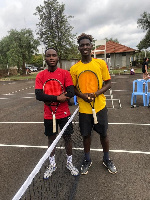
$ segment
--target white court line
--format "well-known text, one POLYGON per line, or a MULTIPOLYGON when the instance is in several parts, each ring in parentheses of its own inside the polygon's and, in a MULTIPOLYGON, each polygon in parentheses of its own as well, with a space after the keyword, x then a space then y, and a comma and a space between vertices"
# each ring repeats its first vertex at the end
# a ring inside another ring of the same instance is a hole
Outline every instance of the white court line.
POLYGON ((27 148, 44 148, 44 149, 49 147, 45 146, 37 146, 23 145, 12 145, 0 144, 0 147, 14 147, 27 148))
POLYGON ((107 100, 105 101, 109 100, 113 101, 114 100, 116 101, 117 100, 117 101, 121 99, 105 99, 107 100))
MULTIPOLYGON (((0 122, 0 124, 42 124, 45 122, 0 122)), ((131 125, 144 126, 150 126, 150 124, 145 124, 131 123, 107 123, 110 125, 131 125)), ((74 123, 78 124, 80 122, 71 122, 74 123)))
POLYGON ((0 122, 0 124, 41 124, 42 123, 43 124, 45 122, 0 122))
MULTIPOLYGON (((1 94, 4 95, 13 95, 15 93, 29 89, 33 88, 35 86, 30 86, 27 88, 19 89, 19 90, 11 92, 12 93, 5 94, 1 94)), ((30 94, 36 94, 34 93, 27 93, 30 94)), ((11 82, 10 84, 12 84, 11 82)))
POLYGON ((150 124, 145 124, 131 123, 107 123, 110 125, 131 125, 144 126, 150 126, 150 124))
MULTIPOLYGON (((0 144, 0 147, 11 147, 26 148, 39 148, 46 149, 49 147, 45 146, 37 146, 23 145, 12 145, 0 144)), ((124 153, 139 154, 146 154, 150 155, 150 152, 136 151, 121 150, 108 150, 111 152, 120 153, 124 153)), ((103 152, 102 151, 104 150, 102 149, 92 149, 91 147, 91 151, 103 152)), ((75 150, 83 150, 83 148, 72 148, 75 150)), ((55 148, 61 149, 65 149, 65 147, 57 147, 55 148)))
POLYGON ((118 92, 123 91, 129 91, 127 90, 112 90, 115 91, 120 91, 118 92))
POLYGON ((15 84, 17 82, 10 82, 12 83, 7 83, 10 84, 15 84))
POLYGON ((2 100, 9 99, 7 98, 0 98, 2 100))
POLYGON ((10 93, 9 93, 7 94, 1 94, 4 95, 15 95, 10 93))
POLYGON ((36 98, 34 97, 21 97, 23 98, 27 98, 25 99, 29 98, 28 99, 32 98, 36 98))

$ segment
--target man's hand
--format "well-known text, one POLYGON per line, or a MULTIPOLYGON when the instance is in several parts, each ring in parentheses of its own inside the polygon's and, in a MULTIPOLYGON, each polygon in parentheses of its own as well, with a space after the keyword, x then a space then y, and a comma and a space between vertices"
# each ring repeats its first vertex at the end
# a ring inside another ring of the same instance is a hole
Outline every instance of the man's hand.
POLYGON ((65 95, 67 94, 65 93, 62 94, 58 96, 57 97, 57 101, 61 102, 65 102, 67 99, 71 99, 65 95))
POLYGON ((44 101, 45 105, 49 106, 51 103, 49 102, 45 102, 44 101))
MULTIPOLYGON (((61 102, 65 102, 68 98, 69 99, 71 98, 66 96, 67 92, 62 94, 58 96, 57 97, 57 101, 61 102)), ((53 102, 43 102, 48 106, 53 102)))
POLYGON ((89 103, 93 101, 95 98, 95 94, 93 93, 86 93, 82 94, 82 97, 81 98, 85 101, 89 103))

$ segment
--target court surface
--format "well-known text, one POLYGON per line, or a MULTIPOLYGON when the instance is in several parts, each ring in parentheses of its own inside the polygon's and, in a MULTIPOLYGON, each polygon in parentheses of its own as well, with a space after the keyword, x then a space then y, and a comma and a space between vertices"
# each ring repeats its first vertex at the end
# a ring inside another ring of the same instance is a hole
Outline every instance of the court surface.
MULTIPOLYGON (((141 73, 136 75, 120 75, 112 76, 112 89, 106 92, 109 122, 109 126, 108 133, 110 141, 110 156, 117 168, 118 173, 114 175, 110 174, 102 165, 102 150, 98 136, 94 131, 92 135, 91 154, 93 163, 87 175, 80 175, 78 181, 75 191, 75 195, 71 199, 78 200, 101 200, 105 199, 112 200, 150 200, 150 189, 149 191, 150 179, 149 167, 150 161, 150 113, 150 108, 142 106, 142 97, 137 97, 137 103, 140 107, 132 108, 130 107, 133 80, 143 77, 141 73)), ((45 152, 47 147, 47 139, 44 135, 43 118, 43 104, 35 100, 34 89, 34 81, 8 81, 2 82, 1 80, 0 85, 0 131, 1 135, 0 140, 0 156, 1 160, 0 165, 0 200, 11 200, 15 194, 19 189, 33 169, 45 152)), ((78 107, 73 105, 70 109, 72 113, 78 107)))

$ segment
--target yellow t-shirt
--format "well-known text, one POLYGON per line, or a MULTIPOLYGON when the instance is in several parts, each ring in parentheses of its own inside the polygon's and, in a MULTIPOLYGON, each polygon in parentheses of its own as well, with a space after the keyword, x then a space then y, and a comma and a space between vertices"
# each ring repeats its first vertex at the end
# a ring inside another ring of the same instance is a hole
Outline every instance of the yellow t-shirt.
MULTIPOLYGON (((86 70, 90 70, 94 72, 97 76, 99 81, 99 89, 101 89, 103 84, 103 81, 106 81, 111 79, 108 68, 104 60, 92 58, 92 61, 86 64, 85 64, 80 61, 74 65, 70 68, 70 74, 71 74, 74 86, 77 86, 77 78, 81 72, 85 71, 86 70)), ((77 98, 79 105, 79 112, 81 113, 92 114, 92 109, 89 103, 84 101, 82 98, 78 97, 77 98)), ((96 113, 103 109, 106 105, 106 97, 103 95, 105 94, 102 94, 95 98, 95 102, 94 106, 96 113)))

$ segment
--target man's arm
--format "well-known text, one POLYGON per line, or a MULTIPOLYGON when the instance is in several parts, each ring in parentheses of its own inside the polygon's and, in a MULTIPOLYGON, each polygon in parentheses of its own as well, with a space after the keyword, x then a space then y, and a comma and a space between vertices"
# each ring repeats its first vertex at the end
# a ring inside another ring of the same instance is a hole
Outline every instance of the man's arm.
POLYGON ((67 87, 66 88, 66 93, 67 91, 66 96, 70 98, 74 97, 75 94, 74 87, 75 86, 71 85, 67 87))
POLYGON ((74 97, 74 87, 73 90, 69 89, 68 90, 68 94, 67 96, 67 92, 62 94, 58 96, 44 94, 42 89, 35 89, 35 91, 36 99, 40 101, 47 102, 47 103, 50 102, 57 102, 55 101, 63 102, 70 98, 69 96, 73 97, 71 96, 73 95, 74 97))
POLYGON ((108 81, 104 81, 103 87, 94 94, 97 96, 98 96, 103 93, 104 93, 109 89, 111 88, 111 80, 106 80, 108 81))
POLYGON ((145 65, 145 69, 146 73, 148 73, 147 70, 147 65, 145 65))
POLYGON ((53 102, 57 101, 57 96, 44 94, 42 89, 35 89, 35 91, 36 99, 40 101, 47 102, 53 102))
POLYGON ((75 93, 75 95, 83 99, 84 101, 88 102, 92 101, 88 98, 89 96, 89 94, 88 93, 84 93, 84 94, 78 91, 76 87, 74 87, 75 93))

